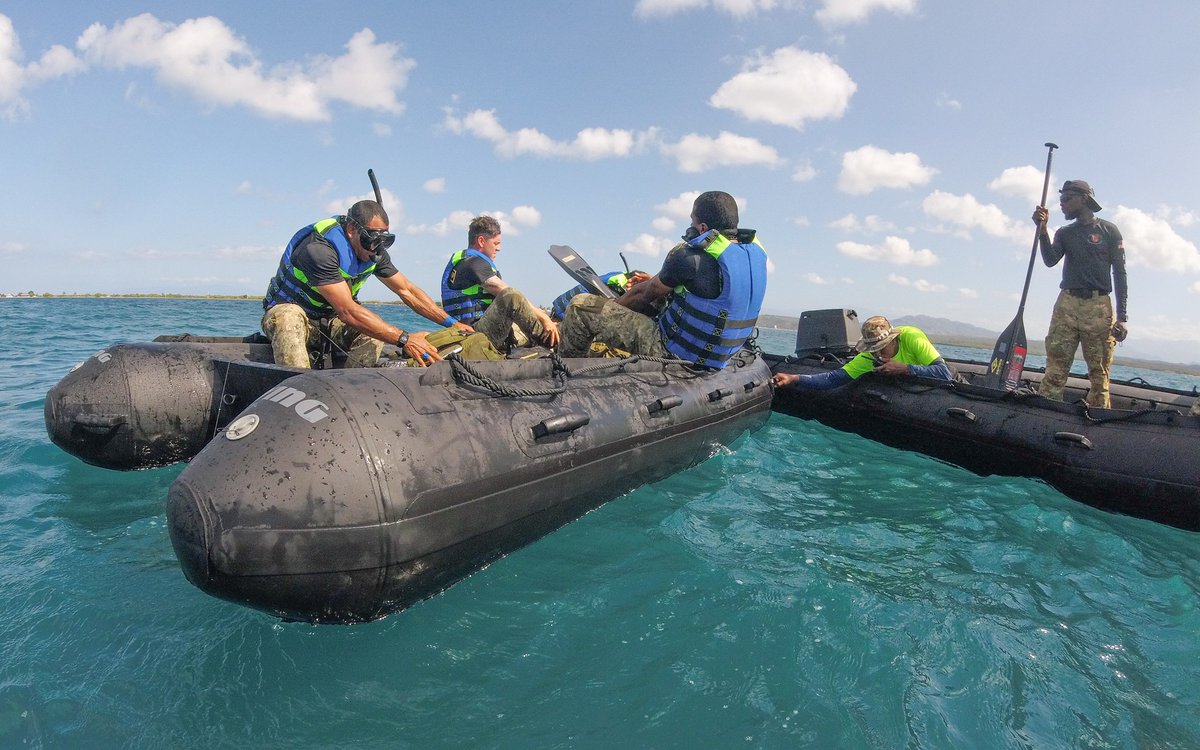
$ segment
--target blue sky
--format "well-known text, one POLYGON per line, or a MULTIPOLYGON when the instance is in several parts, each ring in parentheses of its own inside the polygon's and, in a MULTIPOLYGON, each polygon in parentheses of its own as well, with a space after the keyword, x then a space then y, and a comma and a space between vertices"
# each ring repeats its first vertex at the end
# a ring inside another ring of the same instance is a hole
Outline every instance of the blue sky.
MULTIPOLYGON (((466 222, 479 212, 497 215, 506 229, 499 264, 505 279, 543 305, 571 283, 545 252, 552 243, 573 245, 601 272, 621 268, 621 251, 635 267, 654 271, 686 225, 691 200, 700 190, 725 189, 740 200, 743 226, 757 228, 773 264, 765 311, 793 315, 808 309, 851 306, 862 315, 934 314, 1000 331, 1015 315, 1033 238, 1032 211, 1041 191, 1046 141, 1057 142, 1051 184, 1052 227, 1061 224, 1055 189, 1064 179, 1086 179, 1125 238, 1129 258, 1131 335, 1120 354, 1158 353, 1180 361, 1200 360, 1200 66, 1191 62, 1200 2, 873 0, 584 0, 577 2, 142 3, 66 4, 20 1, 0 7, 0 205, 4 220, 2 292, 142 292, 260 294, 292 232, 371 193, 366 168, 376 170, 398 240, 392 256, 405 274, 433 294, 448 255, 465 244, 466 222)), ((1024 318, 1030 339, 1043 337, 1061 273, 1037 262, 1024 318)), ((363 296, 380 300, 389 294, 373 281, 363 296)))

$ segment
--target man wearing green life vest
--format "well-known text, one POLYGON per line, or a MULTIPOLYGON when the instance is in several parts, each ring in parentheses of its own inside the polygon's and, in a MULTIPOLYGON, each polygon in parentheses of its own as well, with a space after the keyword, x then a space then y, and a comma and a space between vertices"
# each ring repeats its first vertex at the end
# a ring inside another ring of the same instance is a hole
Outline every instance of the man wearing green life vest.
POLYGON ((862 336, 855 348, 859 353, 841 368, 814 375, 800 375, 785 373, 774 374, 772 381, 778 387, 788 387, 804 390, 827 390, 843 386, 869 372, 874 372, 887 376, 914 376, 951 381, 953 377, 946 363, 923 331, 913 326, 893 327, 883 315, 866 319, 862 327, 862 336))
POLYGON ((512 345, 525 346, 532 343, 553 347, 559 342, 558 327, 546 312, 535 306, 520 292, 504 282, 494 261, 502 246, 501 224, 492 216, 477 216, 469 223, 467 248, 453 253, 442 275, 441 290, 442 305, 454 319, 473 326, 477 331, 486 335, 496 349, 505 353, 512 345))
POLYGON ((263 300, 262 330, 271 341, 276 364, 301 368, 310 368, 310 352, 320 351, 326 343, 347 354, 347 366, 375 366, 385 343, 393 343, 424 367, 440 359, 436 348, 426 340, 426 333, 405 331, 385 321, 358 302, 357 295, 363 283, 374 275, 417 314, 446 327, 457 326, 469 331, 471 327, 457 322, 394 266, 387 251, 396 238, 389 231, 388 215, 376 201, 365 200, 355 203, 345 215, 322 220, 297 231, 284 250, 276 275, 272 279, 263 300))

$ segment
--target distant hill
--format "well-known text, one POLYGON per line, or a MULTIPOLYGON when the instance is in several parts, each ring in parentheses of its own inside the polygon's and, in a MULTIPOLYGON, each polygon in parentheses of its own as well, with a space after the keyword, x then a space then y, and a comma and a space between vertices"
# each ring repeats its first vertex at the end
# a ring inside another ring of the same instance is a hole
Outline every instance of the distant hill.
MULTIPOLYGON (((896 318, 891 321, 895 325, 917 326, 927 333, 930 337, 942 336, 962 338, 990 339, 993 343, 999 334, 980 327, 943 318, 921 315, 914 315, 896 318)), ((759 327, 796 330, 799 318, 792 316, 762 314, 759 318, 759 327)))
POLYGON ((950 337, 980 339, 989 339, 993 344, 1000 334, 978 326, 942 318, 923 315, 911 315, 896 318, 890 322, 897 326, 914 326, 919 328, 932 338, 941 337, 950 337))

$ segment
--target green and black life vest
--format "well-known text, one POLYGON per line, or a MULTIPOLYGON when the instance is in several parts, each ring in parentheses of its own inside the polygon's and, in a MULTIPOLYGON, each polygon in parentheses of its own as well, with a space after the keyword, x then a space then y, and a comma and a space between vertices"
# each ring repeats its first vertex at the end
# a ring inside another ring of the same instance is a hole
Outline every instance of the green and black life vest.
POLYGON ((486 291, 481 284, 476 284, 463 289, 450 289, 450 281, 457 265, 470 256, 483 259, 489 266, 492 275, 500 277, 500 273, 487 255, 475 249, 465 249, 457 252, 452 255, 444 271, 441 284, 441 301, 443 309, 451 316, 461 322, 469 325, 481 318, 493 301, 495 297, 486 291))
POLYGON ((292 254, 314 231, 331 244, 337 253, 339 273, 348 285, 355 300, 361 286, 376 270, 375 260, 363 261, 358 258, 350 244, 343 227, 344 216, 338 216, 319 221, 298 231, 289 242, 282 256, 277 274, 272 278, 263 301, 264 310, 281 303, 292 303, 300 305, 311 318, 329 318, 337 314, 310 282, 303 270, 293 265, 292 254))

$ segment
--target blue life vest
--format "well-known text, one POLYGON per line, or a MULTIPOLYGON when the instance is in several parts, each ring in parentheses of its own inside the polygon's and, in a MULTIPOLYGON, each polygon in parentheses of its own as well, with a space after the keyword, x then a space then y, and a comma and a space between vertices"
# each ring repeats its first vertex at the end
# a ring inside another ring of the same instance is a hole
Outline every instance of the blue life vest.
POLYGON ((495 298, 483 288, 482 284, 476 284, 463 289, 451 289, 449 285, 450 278, 456 266, 468 257, 478 257, 488 263, 492 275, 499 277, 500 273, 487 255, 475 249, 465 249, 457 252, 452 255, 444 271, 441 284, 441 302, 444 310, 459 321, 469 325, 481 318, 495 298))
POLYGON ((296 232, 287 245, 281 259, 277 274, 272 278, 263 301, 264 310, 281 303, 293 303, 301 306, 311 318, 329 318, 336 314, 334 310, 311 283, 304 271, 293 264, 291 255, 314 231, 332 245, 337 254, 340 274, 349 286, 355 301, 362 285, 376 270, 375 260, 362 261, 358 258, 350 244, 343 227, 344 217, 339 216, 319 221, 296 232))
POLYGON ((706 299, 688 291, 685 286, 677 287, 669 305, 658 318, 660 333, 668 352, 675 357, 720 370, 752 334, 760 312, 767 279, 767 255, 755 237, 745 243, 734 243, 714 229, 688 243, 694 247, 703 248, 719 265, 722 283, 720 296, 713 299, 706 299))
MULTIPOLYGON (((590 291, 580 284, 565 292, 555 299, 552 304, 551 315, 555 320, 562 320, 567 306, 572 298, 578 295, 590 291)), ((628 273, 614 272, 600 276, 601 280, 614 290, 618 296, 624 294, 628 280, 628 273)))

